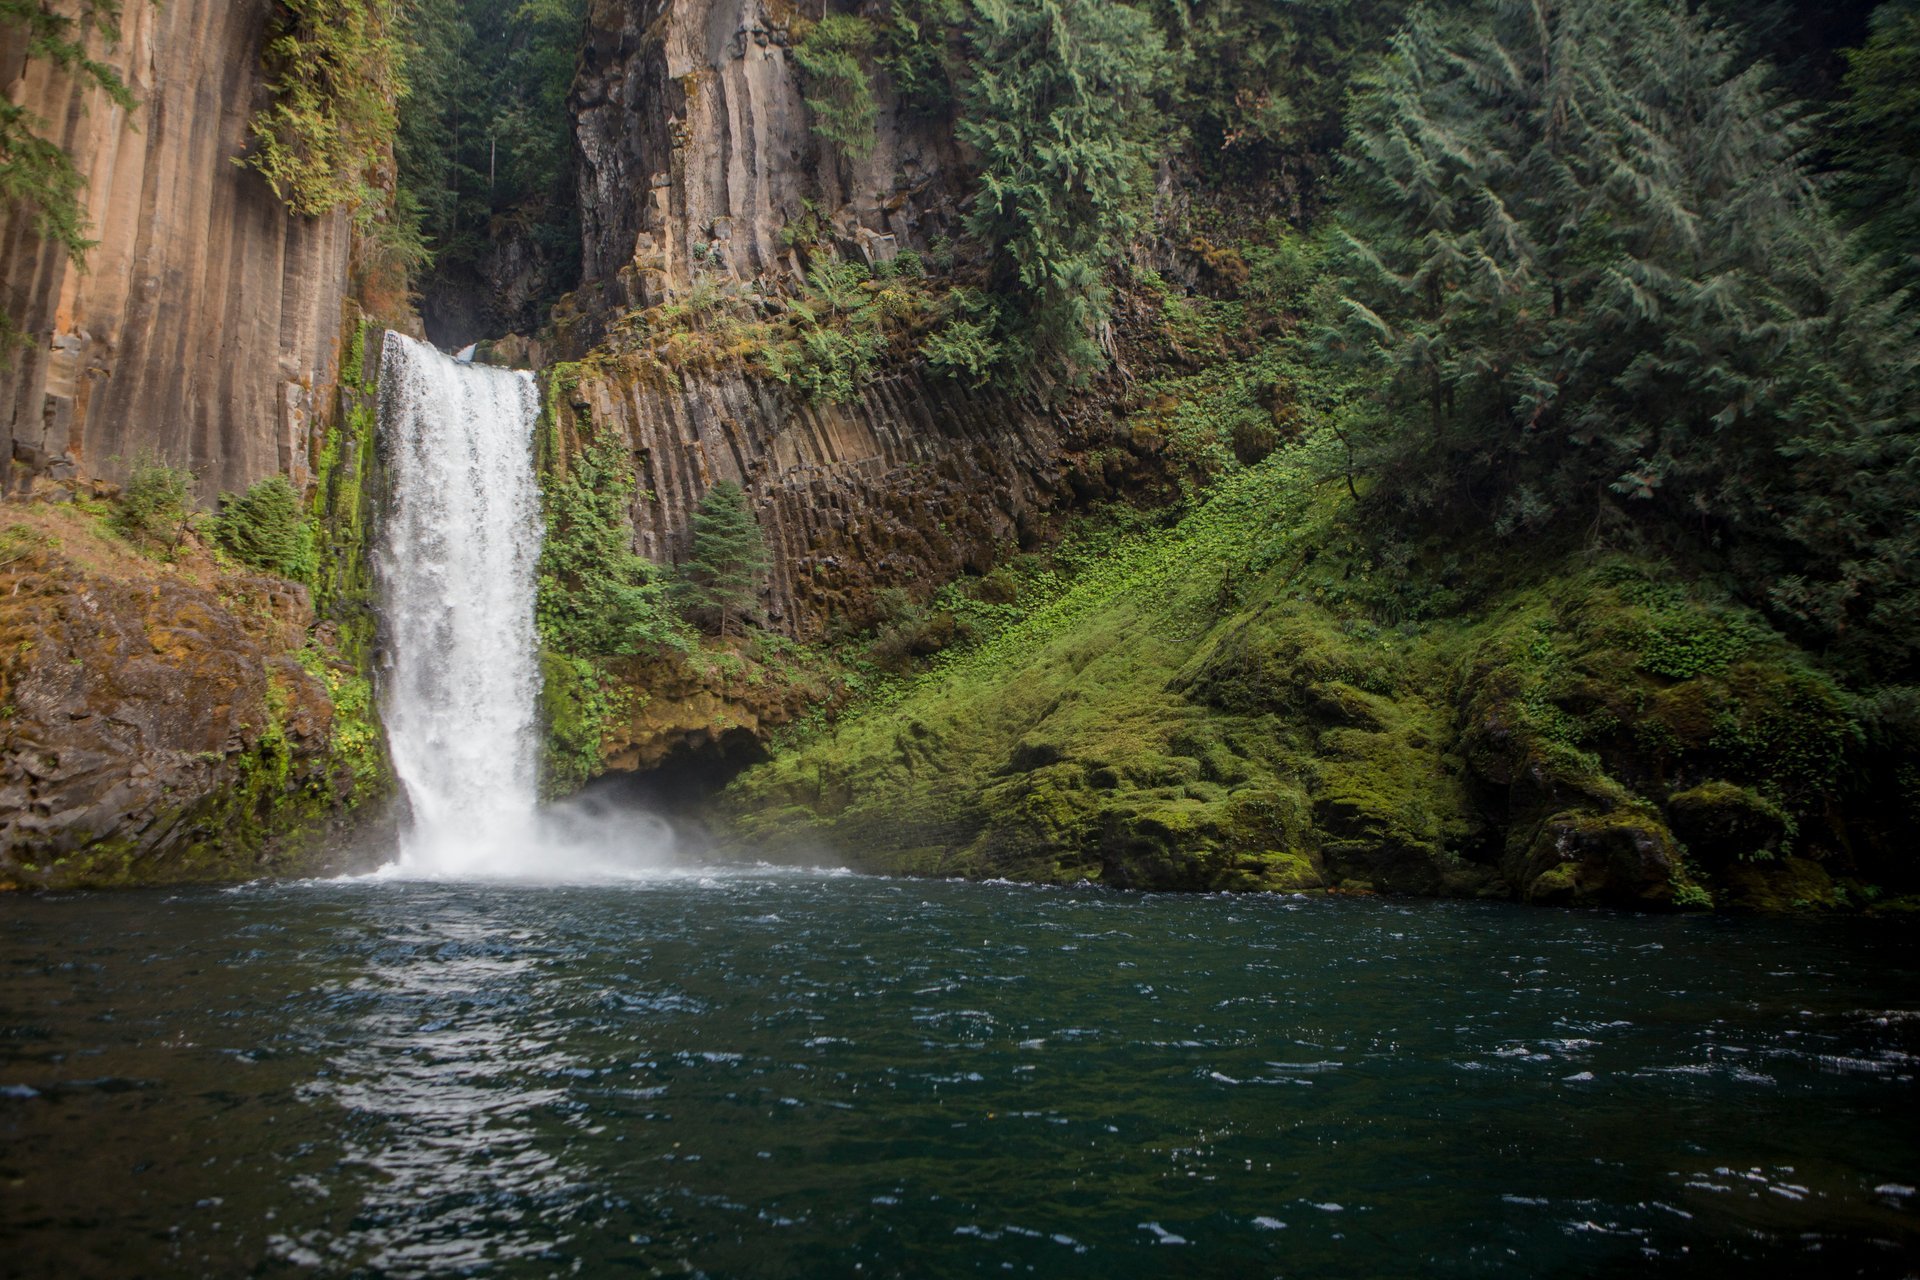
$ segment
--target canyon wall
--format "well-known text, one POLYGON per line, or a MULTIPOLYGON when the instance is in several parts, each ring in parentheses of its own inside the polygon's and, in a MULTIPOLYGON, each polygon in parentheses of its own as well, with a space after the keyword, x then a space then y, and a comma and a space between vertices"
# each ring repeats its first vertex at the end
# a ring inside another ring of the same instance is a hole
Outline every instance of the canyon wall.
MULTIPOLYGON (((811 401, 749 371, 679 370, 671 380, 608 359, 587 362, 562 417, 620 431, 630 440, 643 496, 634 511, 638 550, 662 564, 685 558, 694 506, 716 481, 738 481, 752 499, 774 558, 762 599, 771 628, 803 639, 875 621, 877 593, 897 586, 921 597, 964 572, 986 572, 1010 545, 1032 545, 1056 511, 1114 491, 1116 479, 1139 468, 1119 425, 1124 375, 1068 396, 975 391, 897 358, 848 404, 811 401)), ((679 298, 697 282, 736 288, 767 307, 793 288, 804 263, 782 230, 818 218, 825 243, 846 260, 875 264, 958 231, 968 168, 947 120, 908 111, 876 68, 877 138, 871 155, 851 159, 813 135, 793 45, 806 28, 794 5, 771 0, 595 0, 574 95, 583 241, 583 288, 558 316, 559 354, 582 356, 624 315, 679 298)))
POLYGON ((316 221, 291 216, 258 175, 236 163, 249 150, 248 121, 266 93, 259 67, 270 0, 128 0, 117 43, 91 38, 90 52, 120 73, 140 103, 130 115, 89 82, 26 55, 17 27, 0 31, 0 81, 8 98, 42 120, 42 134, 65 148, 88 183, 82 197, 96 243, 81 270, 36 234, 30 216, 0 215, 0 303, 32 339, 0 376, 0 488, 19 494, 40 478, 60 486, 124 476, 128 464, 145 453, 193 471, 203 500, 278 471, 305 483, 310 423, 334 376, 351 233, 344 214, 316 221))
POLYGON ((918 117, 899 103, 881 70, 874 85, 880 106, 875 147, 864 159, 840 156, 811 134, 799 71, 792 54, 797 6, 777 0, 593 0, 587 41, 573 97, 579 151, 584 283, 607 288, 616 299, 648 306, 705 272, 754 282, 799 269, 779 233, 813 203, 850 256, 873 261, 958 229, 955 178, 964 168, 948 120, 918 117))
POLYGON ((1051 405, 1040 397, 965 392, 909 369, 875 379, 852 404, 805 403, 783 389, 745 374, 702 377, 672 391, 610 373, 585 375, 558 411, 570 430, 584 420, 622 432, 631 443, 641 494, 634 511, 637 549, 660 564, 686 558, 693 512, 701 496, 719 480, 739 482, 754 504, 773 561, 761 590, 764 619, 775 631, 814 640, 835 626, 858 628, 873 623, 879 591, 899 587, 921 596, 966 572, 986 573, 1010 547, 1035 545, 1053 514, 1077 502, 1114 493, 1140 460, 1114 449, 1117 429, 1110 397, 1096 393, 1071 404, 1051 405))

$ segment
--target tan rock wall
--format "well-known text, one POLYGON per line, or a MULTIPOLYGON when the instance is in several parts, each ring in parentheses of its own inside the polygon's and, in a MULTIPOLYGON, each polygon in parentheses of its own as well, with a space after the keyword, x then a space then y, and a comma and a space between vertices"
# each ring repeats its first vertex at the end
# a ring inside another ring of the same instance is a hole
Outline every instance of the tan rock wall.
POLYGON ((892 248, 920 245, 957 227, 951 180, 964 167, 947 121, 919 119, 895 102, 882 72, 875 86, 881 106, 874 152, 858 161, 834 153, 812 136, 800 75, 790 49, 801 8, 816 16, 820 7, 775 0, 593 0, 588 41, 573 98, 580 151, 579 190, 583 231, 583 283, 619 283, 628 298, 652 303, 687 285, 696 271, 717 271, 746 281, 796 266, 779 233, 812 201, 850 251, 869 258, 889 256, 892 248))
POLYGON ((15 31, 0 39, 0 92, 46 121, 45 134, 65 147, 89 183, 83 197, 97 242, 82 272, 38 238, 27 218, 0 215, 0 302, 34 340, 0 375, 0 481, 13 493, 39 475, 119 478, 126 463, 144 451, 195 471, 203 498, 282 470, 304 483, 309 422, 335 374, 342 299, 347 281, 349 231, 344 215, 316 221, 290 216, 257 175, 234 162, 248 150, 247 123, 264 92, 257 66, 270 0, 128 0, 121 39, 109 48, 95 38, 95 55, 119 71, 142 105, 130 116, 89 83, 26 58, 15 31))

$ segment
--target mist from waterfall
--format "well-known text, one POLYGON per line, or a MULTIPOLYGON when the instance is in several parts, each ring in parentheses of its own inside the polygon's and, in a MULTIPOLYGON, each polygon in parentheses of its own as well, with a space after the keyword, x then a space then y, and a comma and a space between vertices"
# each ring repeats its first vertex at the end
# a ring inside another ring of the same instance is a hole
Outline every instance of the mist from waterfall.
POLYGON ((377 563, 384 621, 381 705, 395 769, 413 812, 397 861, 382 874, 405 877, 565 879, 657 869, 671 841, 664 823, 643 813, 613 813, 582 804, 539 810, 539 646, 535 626, 535 594, 543 528, 532 450, 540 400, 532 375, 463 362, 397 333, 387 334, 381 363, 380 422, 391 482, 377 563))

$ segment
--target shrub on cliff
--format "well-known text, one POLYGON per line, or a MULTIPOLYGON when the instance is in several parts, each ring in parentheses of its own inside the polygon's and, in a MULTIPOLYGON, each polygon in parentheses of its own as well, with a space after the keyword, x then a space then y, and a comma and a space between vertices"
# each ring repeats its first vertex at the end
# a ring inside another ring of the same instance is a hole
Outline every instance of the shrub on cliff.
POLYGON ((974 59, 955 135, 980 155, 980 188, 966 226, 971 236, 994 249, 994 291, 1024 304, 1006 309, 1015 346, 1077 377, 1105 365, 1102 335, 1107 316, 1106 269, 1147 226, 1155 158, 1166 151, 1168 126, 1156 98, 1172 87, 1174 63, 1148 13, 1128 4, 1094 0, 1002 0, 978 4, 969 37, 974 59))
POLYGON ((315 218, 343 208, 357 212, 381 206, 378 170, 385 164, 397 129, 404 47, 398 32, 395 0, 277 0, 263 56, 272 98, 250 123, 256 150, 245 162, 263 175, 278 196, 296 213, 315 218))
POLYGON ((214 539, 221 548, 248 566, 299 581, 311 580, 316 566, 311 529, 302 514, 299 500, 286 476, 276 475, 253 484, 242 495, 224 494, 211 528, 214 539))
POLYGON ((177 547, 186 530, 191 512, 192 475, 187 470, 175 467, 148 453, 135 458, 108 521, 112 529, 130 541, 170 553, 177 547))
POLYGON ((868 380, 885 344, 885 315, 879 303, 864 287, 870 278, 867 268, 819 253, 808 274, 806 292, 788 303, 789 318, 798 331, 792 340, 773 343, 759 353, 763 367, 774 378, 796 388, 809 398, 845 403, 854 401, 868 380))
POLYGON ((857 16, 829 14, 813 25, 794 47, 794 56, 802 71, 815 133, 849 156, 860 158, 872 153, 875 143, 876 104, 866 67, 874 46, 873 24, 857 16))

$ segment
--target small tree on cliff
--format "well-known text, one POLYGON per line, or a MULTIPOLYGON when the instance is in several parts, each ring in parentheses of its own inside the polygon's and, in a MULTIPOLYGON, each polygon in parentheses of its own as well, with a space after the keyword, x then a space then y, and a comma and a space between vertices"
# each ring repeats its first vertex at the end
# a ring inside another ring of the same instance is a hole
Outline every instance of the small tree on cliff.
POLYGON ((753 605, 756 580, 767 567, 768 553, 759 528, 741 487, 732 481, 720 481, 701 499, 694 514, 692 547, 688 560, 681 565, 678 588, 688 616, 717 623, 717 634, 725 637, 734 618, 743 615, 753 605))

